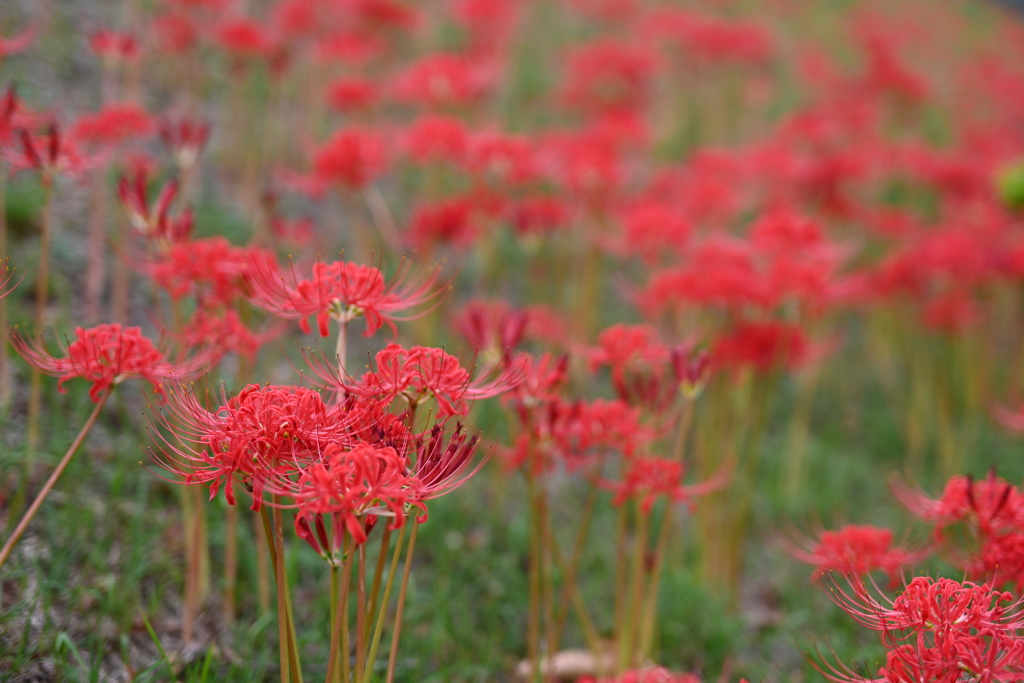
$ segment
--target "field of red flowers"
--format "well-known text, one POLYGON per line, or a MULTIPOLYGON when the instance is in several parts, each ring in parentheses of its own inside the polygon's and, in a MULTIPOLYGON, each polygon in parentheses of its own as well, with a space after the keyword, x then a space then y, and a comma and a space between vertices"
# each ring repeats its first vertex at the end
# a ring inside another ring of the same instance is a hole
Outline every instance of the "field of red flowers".
POLYGON ((976 0, 115 0, 7 0, 0 10, 0 376, 0 681, 272 682, 502 681, 604 683, 792 682, 985 683, 1024 681, 1024 485, 1024 304, 1024 22, 1008 10, 976 0))

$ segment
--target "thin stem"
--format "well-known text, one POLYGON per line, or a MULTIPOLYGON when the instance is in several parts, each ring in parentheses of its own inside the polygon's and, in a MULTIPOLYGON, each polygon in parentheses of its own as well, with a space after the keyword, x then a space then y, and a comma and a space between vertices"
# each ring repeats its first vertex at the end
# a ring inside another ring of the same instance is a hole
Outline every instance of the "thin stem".
POLYGON ((343 565, 344 569, 340 587, 338 588, 336 575, 338 567, 332 564, 332 577, 336 593, 332 606, 333 610, 329 659, 326 683, 338 683, 337 663, 340 646, 340 638, 345 637, 346 651, 343 659, 345 672, 343 680, 347 683, 348 656, 347 651, 347 598, 352 559, 351 542, 346 545, 346 533, 343 529, 341 545, 344 555, 343 565), (344 618, 345 628, 345 634, 343 637, 339 626, 344 618))
POLYGON ((366 627, 367 631, 367 639, 369 640, 370 632, 378 613, 378 601, 379 593, 384 567, 387 557, 387 550, 389 546, 391 533, 390 525, 385 525, 384 531, 381 538, 379 551, 370 592, 369 598, 367 602, 368 610, 366 627))
POLYGON ((527 655, 530 663, 530 680, 536 680, 539 670, 539 660, 541 593, 540 560, 541 550, 538 546, 538 540, 536 530, 536 520, 538 515, 533 472, 529 472, 527 476, 529 515, 528 525, 529 533, 529 599, 527 655))
POLYGON ((365 543, 359 545, 358 552, 359 566, 357 578, 357 606, 355 674, 358 678, 364 667, 364 659, 366 643, 366 573, 365 569, 366 561, 365 543))
MULTIPOLYGON (((363 678, 364 682, 369 683, 373 667, 379 647, 391 592, 398 562, 400 558, 404 539, 405 527, 403 526, 399 531, 392 557, 384 590, 384 594, 380 604, 376 611, 376 624, 363 678)), ((381 552, 383 556, 387 544, 382 541, 383 546, 381 552)))
POLYGON ((648 585, 640 633, 640 653, 643 658, 650 654, 653 643, 654 629, 657 611, 657 599, 665 556, 668 551, 670 535, 672 524, 672 501, 668 500, 666 504, 656 544, 654 559, 648 585))
MULTIPOLYGON (((557 639, 554 627, 554 615, 553 611, 554 595, 554 578, 547 551, 542 553, 541 574, 542 600, 544 607, 544 615, 546 627, 546 660, 548 664, 545 668, 544 680, 551 680, 554 674, 553 659, 557 643, 557 639)), ((542 551, 555 545, 550 529, 546 492, 542 481, 538 489, 538 513, 539 535, 542 551)))
MULTIPOLYGON (((6 413, 11 397, 10 366, 10 357, 8 351, 8 313, 6 297, 0 297, 0 413, 6 413)), ((8 253, 7 242, 6 194, 6 167, 0 158, 0 255, 5 257, 8 253)))
POLYGON ((280 670, 282 683, 291 683, 290 672, 289 647, 290 641, 287 628, 287 614, 284 603, 283 569, 282 562, 282 547, 278 545, 279 537, 278 529, 271 520, 266 505, 262 505, 261 512, 267 538, 267 544, 270 549, 271 559, 276 581, 278 604, 279 647, 280 670))
POLYGON ((348 603, 351 572, 352 565, 355 560, 354 545, 354 537, 349 544, 349 548, 344 561, 345 565, 341 591, 338 617, 341 625, 341 644, 332 643, 332 647, 341 655, 341 663, 342 681, 346 683, 350 682, 350 671, 351 665, 349 651, 350 647, 349 622, 349 608, 348 603))
MULTIPOLYGON (((36 334, 41 334, 45 320, 45 313, 48 301, 49 255, 50 250, 53 194, 53 179, 44 173, 42 181, 44 191, 43 210, 40 228, 40 251, 38 263, 36 286, 35 324, 36 334)), ((41 409, 42 385, 42 373, 37 369, 33 368, 31 376, 27 421, 27 442, 26 477, 30 477, 35 455, 39 442, 39 416, 41 409)))
POLYGON ((260 515, 253 519, 254 544, 256 553, 257 589, 258 606, 261 613, 266 613, 270 608, 270 579, 267 567, 273 564, 269 557, 270 553, 267 534, 261 532, 261 528, 260 515))
POLYGON ((623 628, 625 613, 627 582, 627 540, 628 516, 627 508, 623 505, 618 512, 616 539, 615 591, 614 598, 615 630, 616 640, 620 641, 623 637, 623 628))
POLYGON ((339 321, 339 329, 336 344, 336 353, 340 379, 344 380, 345 376, 347 348, 347 332, 349 323, 346 319, 339 321))
MULTIPOLYGON (((600 656, 601 646, 598 632, 587 610, 578 586, 575 581, 566 580, 564 591, 568 594, 581 625, 588 646, 591 650, 593 655, 600 656)), ((551 543, 550 549, 553 560, 561 572, 568 577, 573 571, 571 567, 567 568, 557 544, 551 543)), ((563 617, 559 620, 559 635, 564 625, 565 615, 559 615, 563 617)), ((551 536, 549 534, 548 539, 550 543, 551 536)))
POLYGON ((386 683, 393 683, 397 660, 398 648, 406 595, 419 524, 414 522, 409 542, 398 600, 395 622, 390 651, 386 683))
POLYGON ((639 635, 638 628, 642 612, 643 596, 644 561, 647 551, 647 539, 650 514, 639 508, 637 514, 638 520, 637 537, 635 542, 632 573, 633 573, 633 583, 627 622, 628 626, 628 638, 624 639, 628 646, 626 663, 627 667, 633 667, 639 664, 637 660, 639 635))
POLYGON ((50 492, 95 423, 113 388, 109 388, 102 395, 80 431, 68 449, 64 456, 16 527, 0 552, 0 567, 2 567, 10 555, 13 549, 50 492))
MULTIPOLYGON (((235 588, 237 572, 238 511, 236 505, 228 505, 226 510, 225 521, 226 526, 225 531, 224 589, 223 608, 223 617, 228 624, 232 623, 234 619, 235 607, 235 588)), ((234 487, 234 479, 229 479, 225 486, 234 487)))

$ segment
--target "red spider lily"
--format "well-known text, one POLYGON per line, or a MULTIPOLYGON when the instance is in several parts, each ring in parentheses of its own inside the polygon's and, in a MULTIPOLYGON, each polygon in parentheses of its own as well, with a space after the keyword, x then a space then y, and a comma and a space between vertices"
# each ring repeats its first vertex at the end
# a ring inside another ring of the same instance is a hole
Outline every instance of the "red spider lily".
POLYGON ((31 45, 35 37, 35 30, 31 28, 9 38, 0 36, 0 63, 2 63, 3 59, 26 49, 31 45))
POLYGON ((321 183, 334 184, 346 189, 355 190, 363 189, 384 172, 387 166, 387 151, 383 137, 376 131, 359 128, 349 128, 337 132, 330 138, 313 154, 313 174, 315 179, 321 183))
POLYGON ((228 504, 235 504, 233 488, 224 484, 237 477, 253 496, 252 509, 260 509, 268 484, 275 491, 288 485, 285 480, 320 459, 327 445, 354 446, 372 425, 363 419, 367 413, 360 408, 326 405, 319 392, 301 387, 249 385, 232 399, 222 394, 222 406, 211 413, 191 390, 169 391, 167 411, 156 416, 153 427, 165 427, 171 435, 165 435, 161 429, 154 429, 156 438, 166 446, 160 454, 152 453, 156 463, 188 485, 199 484, 209 486, 211 500, 223 486, 228 504))
POLYGON ((16 128, 16 116, 18 112, 20 104, 14 85, 10 83, 5 90, 2 98, 0 98, 0 143, 5 143, 13 134, 16 128))
POLYGON ((421 106, 436 108, 454 108, 472 105, 486 95, 496 81, 497 71, 493 66, 463 55, 438 53, 425 56, 409 66, 397 76, 392 86, 396 99, 421 106))
POLYGON ((214 40, 219 46, 236 59, 268 59, 272 57, 277 49, 277 40, 268 28, 252 19, 243 17, 226 20, 214 29, 214 40))
POLYGON ((610 40, 600 40, 578 48, 569 56, 563 98, 569 105, 585 112, 603 114, 607 113, 638 110, 644 107, 648 101, 651 81, 657 66, 657 58, 646 46, 620 43, 610 40))
POLYGON ((691 400, 699 396, 710 377, 711 369, 711 354, 704 348, 692 348, 688 349, 682 346, 675 346, 670 353, 670 357, 674 374, 683 395, 691 400))
POLYGON ((532 139, 524 135, 516 135, 493 130, 485 130, 474 135, 471 139, 466 165, 469 170, 482 179, 490 186, 498 189, 521 186, 538 180, 541 176, 541 162, 532 139))
POLYGON ((285 329, 280 324, 264 331, 257 332, 248 328, 241 320, 237 312, 233 309, 229 308, 221 312, 199 308, 184 326, 183 331, 176 336, 178 341, 186 346, 207 349, 212 355, 211 362, 217 362, 228 353, 234 353, 252 361, 261 347, 281 335, 285 329))
POLYGON ((994 470, 990 470, 985 480, 976 481, 970 476, 956 475, 947 482, 942 497, 937 500, 931 498, 918 488, 911 486, 898 477, 891 482, 891 489, 895 497, 910 511, 923 521, 935 527, 937 537, 941 537, 943 529, 957 523, 966 522, 978 535, 986 536, 998 531, 1019 528, 1024 514, 1024 498, 1016 487, 995 475, 994 470))
POLYGON ((159 124, 159 134, 164 147, 169 151, 180 171, 184 172, 193 167, 198 160, 209 139, 210 127, 207 123, 182 117, 177 119, 169 118, 162 119, 159 124))
POLYGON ((598 335, 597 346, 589 351, 588 358, 591 372, 605 365, 610 367, 614 384, 623 384, 626 374, 638 368, 644 370, 664 364, 669 359, 669 349, 658 338, 657 332, 652 325, 637 325, 615 324, 605 329, 598 335))
POLYGON ((412 217, 409 239, 414 246, 422 248, 444 244, 465 248, 473 244, 480 233, 480 227, 475 219, 476 207, 473 197, 459 196, 438 201, 428 205, 421 205, 416 208, 412 217))
POLYGON ((167 378, 186 379, 199 373, 208 363, 208 357, 199 354, 189 360, 170 362, 137 327, 122 327, 118 322, 85 329, 79 327, 75 329, 76 340, 67 344, 64 358, 52 357, 39 342, 29 342, 12 333, 12 343, 30 365, 44 373, 60 377, 58 388, 63 391, 63 384, 71 378, 81 377, 94 383, 89 395, 95 403, 99 401, 102 393, 110 387, 127 379, 140 378, 150 382, 158 394, 163 394, 162 384, 167 378))
POLYGON ((759 372, 767 372, 778 369, 790 370, 802 366, 814 358, 814 349, 800 326, 774 321, 763 323, 742 323, 734 330, 716 341, 711 352, 713 364, 717 367, 729 368, 734 370, 749 367, 759 372))
POLYGON ((349 450, 332 443, 325 448, 322 458, 304 469, 295 481, 281 492, 294 499, 298 511, 295 531, 329 561, 339 561, 336 555, 341 548, 342 529, 347 530, 357 545, 367 541, 367 524, 381 516, 391 517, 391 529, 399 528, 405 524, 407 505, 417 508, 425 515, 426 509, 419 497, 419 481, 409 473, 407 459, 392 448, 358 444, 349 450), (322 520, 323 515, 330 515, 333 534, 327 539, 326 526, 322 520))
POLYGON ((614 493, 612 504, 618 506, 629 500, 635 500, 644 514, 649 514, 658 498, 666 498, 673 502, 689 502, 692 507, 694 498, 720 490, 728 484, 731 474, 728 468, 724 468, 708 480, 697 484, 683 485, 686 472, 683 463, 668 458, 650 457, 633 457, 626 460, 621 481, 601 480, 601 486, 614 493))
MULTIPOLYGON (((829 596, 860 623, 882 633, 882 643, 888 648, 885 668, 881 670, 880 682, 911 683, 930 681, 955 683, 962 680, 997 681, 1019 680, 1024 673, 1024 642, 1016 633, 1024 623, 1021 617, 1021 601, 1014 601, 1011 593, 996 591, 987 585, 917 576, 894 601, 877 599, 863 584, 855 583, 852 594, 836 584, 829 596)), ((831 680, 841 682, 865 679, 840 664, 819 670, 831 680)))
POLYGON ((428 434, 417 437, 415 444, 416 460, 412 470, 419 483, 421 500, 428 500, 445 495, 463 484, 478 471, 486 461, 486 457, 479 460, 470 470, 481 438, 478 434, 470 437, 464 431, 462 425, 457 423, 453 431, 447 432, 444 422, 433 425, 428 434))
POLYGON ((240 296, 245 293, 252 263, 269 258, 263 251, 234 246, 222 236, 172 243, 166 251, 155 258, 138 262, 138 268, 147 274, 176 301, 192 294, 205 306, 229 306, 240 296))
POLYGON ((760 64, 770 60, 774 51, 772 37, 763 26, 755 23, 717 18, 681 9, 663 8, 650 13, 645 20, 645 34, 664 40, 678 49, 684 56, 699 62, 714 64, 719 63, 760 64))
POLYGON ((20 283, 20 279, 12 285, 11 283, 16 269, 11 269, 9 265, 10 257, 7 257, 4 261, 3 271, 0 274, 0 298, 4 298, 14 290, 20 283))
POLYGON ((24 128, 20 129, 21 153, 9 157, 14 170, 34 169, 46 178, 52 178, 58 174, 75 175, 92 168, 102 162, 103 156, 89 156, 82 153, 75 141, 61 135, 59 126, 51 123, 44 134, 35 134, 24 128))
POLYGON ((664 203, 647 201, 638 203, 625 211, 621 216, 622 232, 621 238, 615 245, 617 252, 639 255, 647 264, 655 264, 667 255, 680 254, 687 246, 692 226, 687 216, 681 213, 677 207, 664 203))
POLYGON ((570 224, 570 211, 565 201, 555 197, 539 196, 525 198, 510 202, 506 209, 507 219, 518 235, 533 238, 551 233, 570 224))
POLYGON ((561 392, 568 379, 569 356, 565 354, 558 356, 547 353, 524 363, 524 380, 507 395, 506 400, 514 405, 523 423, 529 423, 529 414, 533 409, 558 400, 561 392))
POLYGON ((166 182, 150 206, 147 196, 147 171, 139 170, 131 177, 121 176, 118 181, 117 192, 122 207, 131 225, 144 236, 168 245, 188 240, 194 227, 194 215, 190 208, 186 208, 176 217, 170 217, 170 208, 176 198, 179 187, 177 181, 173 179, 166 182))
POLYGON ((315 316, 320 336, 329 336, 329 320, 333 319, 345 324, 361 316, 367 320, 366 336, 372 336, 384 323, 397 333, 394 321, 404 319, 394 315, 400 311, 417 307, 441 295, 445 289, 434 289, 439 270, 435 269, 418 278, 409 278, 407 262, 403 261, 394 277, 388 283, 378 268, 345 261, 314 264, 310 278, 300 278, 293 269, 283 274, 271 259, 254 257, 250 264, 252 293, 248 296, 252 302, 282 318, 297 319, 302 330, 308 334, 311 330, 308 317, 315 316))
POLYGON ((71 137, 85 143, 108 147, 112 147, 129 140, 147 137, 155 127, 154 120, 148 112, 137 104, 129 103, 117 103, 106 106, 96 113, 82 116, 77 120, 71 129, 71 137))
POLYGON ((122 62, 127 62, 137 60, 141 53, 138 41, 133 33, 121 33, 110 30, 99 30, 90 35, 89 42, 92 49, 107 65, 112 66, 122 62))
POLYGON ((493 301, 475 300, 468 303, 453 321, 453 326, 478 353, 482 353, 486 360, 495 362, 500 357, 505 363, 512 359, 505 351, 513 350, 522 342, 530 316, 528 312, 514 310, 504 301, 493 301))
POLYGON ((405 131, 402 144, 403 150, 416 162, 421 164, 445 162, 459 164, 464 163, 470 147, 470 133, 463 121, 457 118, 431 114, 425 114, 414 121, 405 131))
POLYGON ((659 667, 625 671, 614 678, 604 678, 598 679, 591 677, 578 678, 577 683, 701 683, 700 677, 694 674, 686 673, 679 674, 659 667))
POLYGON ((814 566, 813 579, 817 580, 827 573, 832 571, 862 577, 876 570, 885 571, 894 587, 902 569, 921 561, 930 554, 932 548, 910 551, 893 545, 893 534, 891 530, 868 525, 847 525, 836 531, 824 530, 817 541, 808 541, 789 545, 789 553, 798 560, 814 566))
POLYGON ((327 89, 327 101, 334 109, 346 113, 351 113, 368 110, 379 101, 380 97, 377 86, 370 79, 359 77, 341 77, 332 82, 327 89))
POLYGON ((515 360, 499 372, 493 372, 473 380, 470 371, 464 368, 456 358, 437 348, 417 346, 407 350, 395 343, 391 343, 375 355, 376 371, 368 372, 355 384, 342 384, 343 389, 362 396, 379 397, 388 400, 401 395, 411 407, 417 406, 430 397, 437 400, 440 416, 465 415, 469 408, 467 402, 497 396, 514 388, 525 379, 524 361, 515 360))

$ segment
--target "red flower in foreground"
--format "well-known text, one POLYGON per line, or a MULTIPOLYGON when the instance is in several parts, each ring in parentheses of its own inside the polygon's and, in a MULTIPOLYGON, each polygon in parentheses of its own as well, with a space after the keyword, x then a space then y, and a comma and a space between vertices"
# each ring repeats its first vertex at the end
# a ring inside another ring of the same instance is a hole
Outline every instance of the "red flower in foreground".
POLYGON ((334 443, 327 446, 321 459, 303 470, 296 481, 283 491, 295 500, 299 511, 296 520, 296 532, 329 560, 340 548, 343 529, 347 530, 357 544, 367 541, 367 524, 381 516, 391 517, 391 529, 398 529, 405 524, 407 505, 418 508, 425 513, 425 506, 419 498, 420 482, 409 472, 407 458, 392 448, 359 444, 348 450, 334 443), (328 541, 321 515, 331 515, 333 537, 328 541), (314 526, 318 534, 311 533, 314 526))
POLYGON ((162 383, 168 378, 183 379, 198 373, 206 363, 206 358, 199 356, 183 363, 171 363, 137 327, 123 327, 117 323, 100 325, 89 329, 76 328, 76 339, 67 345, 65 358, 54 358, 37 342, 28 342, 16 335, 12 335, 12 343, 29 364, 44 373, 60 377, 58 386, 63 392, 63 384, 71 378, 82 377, 94 383, 89 396, 97 403, 103 391, 127 379, 140 378, 150 382, 158 394, 162 393, 162 383))
POLYGON ((171 391, 168 399, 167 412, 156 418, 154 426, 165 427, 174 437, 165 436, 162 430, 152 430, 166 448, 154 458, 161 467, 180 478, 185 485, 202 484, 209 486, 211 500, 223 485, 228 503, 235 504, 233 487, 225 484, 237 477, 253 495, 253 509, 258 509, 263 501, 263 493, 270 483, 273 491, 283 490, 289 477, 320 459, 327 445, 353 446, 369 433, 364 406, 351 408, 326 404, 318 391, 302 387, 250 385, 230 400, 224 395, 222 406, 211 413, 192 391, 171 391))
POLYGON ((280 272, 275 264, 267 258, 256 257, 250 267, 253 303, 283 318, 298 319, 301 329, 308 334, 311 330, 307 317, 315 316, 320 336, 328 336, 330 318, 345 324, 360 316, 365 317, 367 324, 366 336, 371 336, 385 323, 397 332, 394 323, 398 311, 416 307, 440 295, 445 290, 433 288, 437 277, 436 269, 417 279, 408 279, 404 261, 390 283, 386 283, 383 274, 375 267, 349 262, 316 263, 309 278, 299 278, 292 269, 288 274, 280 272))
MULTIPOLYGON (((861 624, 879 632, 887 649, 886 665, 879 673, 878 683, 956 682, 969 680, 990 683, 1021 680, 1024 675, 1024 640, 1016 633, 1023 625, 1020 600, 1015 601, 1010 593, 995 590, 988 585, 917 576, 895 600, 876 596, 861 583, 852 582, 852 592, 837 585, 829 593, 831 598, 861 624)), ((837 662, 817 669, 833 682, 867 681, 864 676, 837 662)))

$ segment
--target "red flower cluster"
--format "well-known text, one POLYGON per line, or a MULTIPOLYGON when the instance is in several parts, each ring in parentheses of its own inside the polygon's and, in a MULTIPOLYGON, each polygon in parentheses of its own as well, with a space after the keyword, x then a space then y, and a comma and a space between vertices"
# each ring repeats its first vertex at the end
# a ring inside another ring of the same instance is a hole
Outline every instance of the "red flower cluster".
MULTIPOLYGON (((1024 673, 1024 638, 1017 634, 1024 626, 1020 600, 1015 601, 1010 593, 997 591, 989 585, 926 577, 915 577, 895 600, 876 597, 857 582, 849 592, 837 585, 829 596, 861 624, 879 632, 886 651, 886 663, 876 683, 908 683, 974 680, 991 682, 1020 680, 1024 673)), ((830 680, 840 683, 867 680, 839 662, 818 669, 830 680)))

